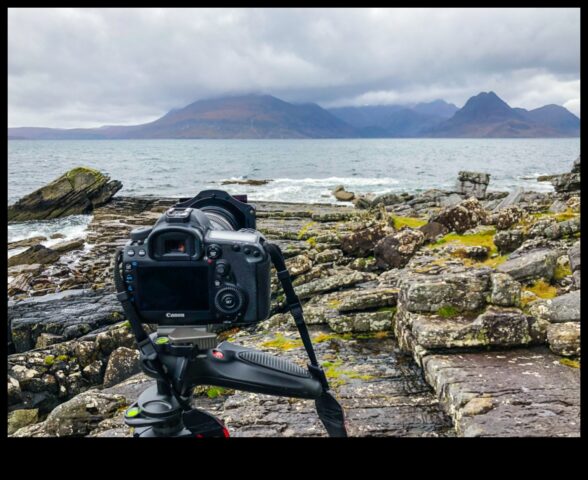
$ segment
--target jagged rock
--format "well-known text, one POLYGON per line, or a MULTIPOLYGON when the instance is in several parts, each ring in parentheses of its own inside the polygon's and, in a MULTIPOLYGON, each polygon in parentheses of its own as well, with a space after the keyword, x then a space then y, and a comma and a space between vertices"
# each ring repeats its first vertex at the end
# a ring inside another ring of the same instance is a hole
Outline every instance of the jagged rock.
POLYGON ((370 209, 372 205, 369 197, 365 195, 361 195, 359 196, 355 196, 353 200, 352 201, 355 207, 355 208, 365 210, 370 209))
POLYGON ((555 191, 559 193, 568 192, 579 191, 581 188, 581 180, 580 173, 567 173, 560 175, 556 175, 549 179, 554 187, 555 191))
POLYGON ((574 173, 580 173, 581 171, 581 156, 579 155, 577 159, 574 161, 573 166, 571 172, 574 173))
POLYGON ((490 180, 490 174, 485 173, 466 171, 460 171, 458 175, 457 187, 457 191, 462 194, 475 197, 482 200, 485 197, 487 188, 490 180))
POLYGON ((53 239, 61 239, 65 238, 65 235, 61 233, 57 232, 53 234, 48 238, 53 239))
POLYGON ((34 347, 39 336, 44 333, 63 336, 68 340, 84 334, 94 329, 121 321, 123 317, 122 308, 114 293, 106 294, 100 291, 78 290, 70 290, 65 292, 47 295, 16 302, 10 305, 8 316, 12 341, 17 352, 23 352, 34 347))
POLYGON ((514 258, 510 258, 505 262, 498 266, 497 271, 508 274, 516 280, 522 282, 526 282, 542 278, 548 281, 553 278, 556 262, 559 255, 556 251, 547 249, 538 249, 514 258))
POLYGON ((121 181, 109 181, 109 177, 93 169, 82 167, 71 170, 47 185, 31 193, 8 207, 8 221, 22 221, 38 219, 49 219, 69 215, 87 213, 93 209, 108 202, 116 192, 122 188, 121 181))
POLYGON ((321 278, 299 286, 295 287, 295 291, 300 299, 305 299, 314 295, 352 286, 359 283, 375 280, 377 276, 371 273, 354 271, 351 273, 336 274, 325 278, 321 278))
POLYGON ((573 278, 574 284, 577 289, 581 288, 581 254, 580 241, 577 241, 568 251, 568 255, 573 278))
POLYGON ((376 269, 376 262, 374 257, 369 258, 357 258, 348 264, 349 268, 360 271, 372 271, 376 269))
POLYGON ((402 281, 399 297, 399 301, 409 312, 436 312, 443 308, 453 308, 460 312, 477 311, 486 304, 486 295, 490 288, 490 269, 480 269, 459 273, 436 275, 426 275, 409 277, 402 281))
POLYGON ((8 266, 10 267, 23 264, 46 264, 54 262, 60 257, 60 253, 57 252, 40 244, 28 248, 27 250, 16 255, 11 256, 8 260, 8 266))
POLYGON ((59 343, 65 340, 64 336, 43 332, 38 336, 36 341, 35 348, 45 348, 52 345, 59 343))
POLYGON ((453 206, 444 208, 441 212, 431 217, 429 221, 439 223, 443 225, 450 231, 454 231, 460 235, 486 221, 487 217, 487 213, 477 199, 471 198, 453 206))
POLYGON ((303 254, 290 258, 286 260, 286 265, 289 271, 291 276, 295 277, 307 272, 311 269, 313 264, 307 255, 303 254))
POLYGON ((564 322, 566 323, 551 324, 547 330, 547 339, 550 349, 556 354, 564 356, 580 356, 581 352, 580 333, 580 322, 564 322))
POLYGON ((102 421, 113 416, 126 406, 126 399, 121 395, 103 393, 98 390, 94 389, 85 392, 58 406, 50 413, 45 421, 30 427, 22 428, 13 435, 19 437, 31 436, 35 437, 50 436, 84 436, 88 434, 102 421))
POLYGON ((439 237, 443 236, 450 231, 442 224, 434 221, 431 221, 426 224, 418 228, 424 235, 424 243, 432 243, 436 241, 439 237))
POLYGON ((494 237, 494 242, 501 254, 509 253, 514 251, 522 245, 524 238, 523 232, 519 229, 514 229, 510 230, 505 230, 497 232, 494 237))
POLYGON ((329 250, 325 250, 317 254, 314 260, 317 264, 325 263, 334 262, 342 258, 343 254, 341 250, 337 249, 331 249, 329 250))
POLYGON ((10 376, 8 376, 7 388, 8 404, 11 405, 19 403, 22 401, 22 394, 18 380, 10 376))
POLYGON ((377 225, 359 230, 348 235, 341 237, 341 249, 345 254, 360 257, 364 257, 372 253, 376 244, 393 230, 383 224, 377 224, 377 225))
POLYGON ((573 272, 581 270, 581 252, 580 241, 577 241, 568 251, 568 255, 570 263, 570 267, 573 272))
POLYGON ((354 217, 354 212, 327 212, 323 213, 311 213, 311 219, 316 222, 340 222, 350 220, 354 217))
POLYGON ((518 222, 524 217, 525 213, 520 207, 514 205, 502 209, 497 211, 489 216, 487 220, 487 223, 495 226, 497 230, 505 230, 509 228, 518 222))
POLYGON ((453 245, 449 245, 443 249, 444 253, 457 257, 473 259, 478 261, 482 261, 488 258, 489 254, 489 249, 485 246, 467 246, 453 245))
POLYGON ((377 243, 374 249, 374 253, 376 260, 376 265, 380 268, 401 268, 405 266, 417 250, 424 242, 425 235, 420 231, 408 228, 405 228, 400 231, 392 235, 386 236, 377 243))
POLYGON ((355 195, 353 192, 349 192, 345 190, 344 186, 340 185, 336 187, 335 188, 332 193, 338 201, 349 201, 353 200, 355 195))
POLYGON ((526 316, 519 309, 500 309, 496 307, 491 307, 474 320, 462 317, 444 318, 434 315, 418 315, 412 314, 411 331, 416 343, 427 350, 445 348, 493 346, 508 346, 523 345, 530 342, 529 328, 526 316))
POLYGON ((30 283, 35 277, 33 273, 21 273, 12 278, 8 285, 8 295, 11 296, 15 295, 19 293, 26 293, 30 291, 31 287, 30 283))
POLYGON ((7 246, 9 250, 18 248, 27 247, 39 244, 39 243, 47 240, 46 236, 37 236, 24 239, 19 241, 9 242, 7 246))
POLYGON ((371 332, 389 330, 393 329, 394 311, 380 311, 378 312, 364 312, 353 314, 343 315, 339 315, 333 318, 329 318, 327 322, 333 331, 340 333, 357 332, 371 332))
POLYGON ((501 273, 493 273, 491 276, 491 292, 490 303, 500 306, 507 307, 517 307, 520 303, 521 287, 520 283, 514 280, 509 275, 501 273))
POLYGON ((19 429, 35 423, 38 421, 38 409, 21 409, 19 410, 14 410, 8 414, 8 435, 12 435, 19 429))
POLYGON ((104 376, 103 387, 109 387, 121 382, 126 379, 139 372, 140 370, 139 354, 138 350, 124 347, 120 347, 113 351, 109 358, 108 364, 104 376))
POLYGON ((83 377, 92 385, 98 385, 103 383, 103 369, 104 363, 100 360, 96 360, 83 368, 82 373, 83 377))
POLYGON ((562 199, 556 199, 551 205, 549 208, 549 212, 552 213, 559 213, 564 212, 567 210, 568 206, 566 202, 562 199))
POLYGON ((378 195, 372 200, 371 205, 373 207, 380 205, 388 206, 406 202, 413 199, 413 195, 406 193, 402 193, 398 194, 394 193, 386 193, 378 195))
POLYGON ((337 308, 339 312, 345 312, 365 310, 384 307, 392 307, 396 305, 398 297, 398 289, 392 288, 380 288, 376 289, 362 289, 354 291, 352 295, 346 295, 339 304, 337 308))
POLYGON ((85 242, 84 239, 75 239, 68 241, 59 243, 51 247, 51 249, 61 254, 65 253, 70 251, 79 249, 83 247, 85 242))
POLYGON ((448 207, 453 206, 458 204, 464 200, 464 194, 450 193, 443 196, 439 196, 437 199, 437 206, 442 207, 448 207))
POLYGON ((552 323, 577 322, 581 321, 581 290, 576 290, 552 299, 538 301, 531 304, 529 308, 529 313, 538 318, 544 319, 552 323))

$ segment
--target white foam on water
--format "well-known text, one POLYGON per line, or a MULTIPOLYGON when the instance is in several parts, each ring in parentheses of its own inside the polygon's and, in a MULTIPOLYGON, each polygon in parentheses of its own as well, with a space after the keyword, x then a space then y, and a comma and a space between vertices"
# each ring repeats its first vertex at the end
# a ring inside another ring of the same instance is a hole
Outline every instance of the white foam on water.
MULTIPOLYGON (((43 236, 48 239, 40 243, 47 247, 60 243, 79 238, 85 238, 87 234, 87 227, 92 219, 92 215, 72 215, 66 217, 49 220, 32 221, 10 224, 8 226, 8 242, 13 242, 39 236, 43 236), (50 236, 57 233, 64 235, 64 238, 50 239, 50 236)), ((15 249, 10 251, 11 256, 26 249, 15 249)))
MULTIPOLYGON (((251 200, 264 201, 277 201, 307 203, 326 203, 351 204, 348 202, 338 202, 331 192, 338 185, 343 185, 348 191, 352 191, 357 194, 368 193, 380 194, 397 190, 400 183, 398 179, 387 177, 376 178, 346 177, 333 176, 324 178, 277 178, 264 185, 257 186, 245 185, 232 185, 228 186, 231 193, 236 194, 247 194, 251 200)), ((236 177, 229 180, 244 180, 245 177, 236 177)))

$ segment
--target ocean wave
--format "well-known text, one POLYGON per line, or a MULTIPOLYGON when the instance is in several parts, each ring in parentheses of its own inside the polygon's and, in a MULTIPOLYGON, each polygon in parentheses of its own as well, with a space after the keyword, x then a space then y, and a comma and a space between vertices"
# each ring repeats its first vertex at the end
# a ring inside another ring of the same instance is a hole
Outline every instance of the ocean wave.
MULTIPOLYGON (((73 215, 65 217, 49 220, 29 221, 21 223, 8 224, 8 242, 13 242, 39 236, 47 237, 46 241, 41 242, 44 246, 49 247, 58 243, 71 240, 77 238, 82 238, 86 236, 87 232, 87 227, 92 219, 92 215, 73 215), (64 235, 64 238, 50 239, 50 236, 57 233, 64 235)), ((13 254, 17 252, 10 251, 13 254)))

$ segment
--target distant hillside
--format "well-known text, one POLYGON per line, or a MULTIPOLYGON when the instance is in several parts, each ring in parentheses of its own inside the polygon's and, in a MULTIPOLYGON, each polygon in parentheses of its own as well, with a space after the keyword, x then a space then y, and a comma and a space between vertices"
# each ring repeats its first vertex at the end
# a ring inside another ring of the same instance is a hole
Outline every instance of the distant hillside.
POLYGON ((441 100, 426 103, 420 103, 413 106, 391 105, 331 108, 331 113, 347 123, 359 129, 363 137, 420 137, 424 131, 440 123, 445 119, 450 117, 459 109, 454 105, 441 100))
POLYGON ((180 109, 175 109, 151 123, 133 126, 113 126, 91 129, 14 128, 7 131, 12 138, 61 139, 184 138, 209 138, 213 139, 246 138, 338 138, 359 136, 355 129, 315 104, 307 104, 297 105, 288 103, 269 95, 247 95, 198 101, 180 109))
POLYGON ((467 100, 465 105, 450 118, 424 132, 423 136, 442 137, 503 138, 556 137, 577 136, 579 132, 580 119, 562 107, 557 107, 555 111, 551 106, 544 107, 529 111, 522 109, 513 109, 493 92, 483 92, 467 100), (568 115, 563 114, 562 110, 566 112, 568 115))
POLYGON ((519 108, 512 108, 493 92, 482 92, 468 100, 461 109, 442 100, 406 106, 394 105, 332 108, 328 111, 315 104, 292 104, 269 95, 249 95, 200 100, 180 109, 174 109, 153 122, 131 126, 108 126, 86 129, 59 129, 28 127, 8 129, 8 139, 139 139, 158 138, 213 139, 344 138, 476 137, 480 138, 571 137, 580 135, 580 119, 562 106, 548 105, 529 111, 519 108))

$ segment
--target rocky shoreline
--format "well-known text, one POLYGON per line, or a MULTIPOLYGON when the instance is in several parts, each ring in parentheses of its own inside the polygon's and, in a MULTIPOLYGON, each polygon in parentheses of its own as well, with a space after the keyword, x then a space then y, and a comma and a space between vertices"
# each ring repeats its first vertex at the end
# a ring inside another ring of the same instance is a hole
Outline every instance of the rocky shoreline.
MULTIPOLYGON (((345 192, 346 205, 257 202, 258 230, 283 248, 320 357, 346 411, 351 435, 439 436, 580 436, 580 182, 579 157, 570 172, 547 179, 554 184, 556 192, 487 192, 492 177, 484 173, 461 172, 454 191, 431 190, 417 194, 358 196, 337 187, 335 195, 345 192)), ((33 241, 14 248, 27 249, 9 257, 8 358, 9 434, 17 436, 129 436, 122 422, 122 413, 151 380, 139 373, 138 358, 129 326, 113 293, 110 270, 113 253, 133 228, 150 225, 179 199, 112 196, 94 207, 85 238, 47 247, 33 241)), ((192 402, 222 417, 234 436, 325 436, 309 401, 277 398, 198 386, 192 402)), ((254 327, 221 333, 233 341, 287 357, 304 366, 305 356, 290 315, 283 312, 283 294, 275 279, 272 284, 272 317, 254 327)), ((112 182, 102 181, 106 191, 112 192, 112 182)), ((94 198, 106 198, 94 190, 94 198)))

